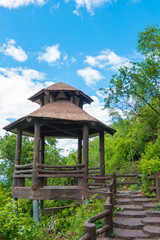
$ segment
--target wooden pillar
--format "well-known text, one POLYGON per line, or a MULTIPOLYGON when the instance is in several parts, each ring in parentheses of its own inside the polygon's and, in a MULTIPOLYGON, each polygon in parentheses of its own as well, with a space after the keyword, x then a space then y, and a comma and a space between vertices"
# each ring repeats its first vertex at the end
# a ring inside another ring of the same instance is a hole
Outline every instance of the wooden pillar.
POLYGON ((87 189, 88 187, 87 182, 88 184, 88 178, 87 180, 88 174, 88 148, 89 132, 88 125, 85 123, 84 122, 83 129, 83 164, 85 164, 85 166, 84 170, 85 170, 83 182, 83 186, 87 189))
POLYGON ((79 137, 78 140, 78 164, 81 164, 82 162, 82 137, 79 137))
MULTIPOLYGON (((15 161, 15 165, 20 165, 21 150, 22 140, 22 131, 18 129, 17 130, 17 139, 16 146, 15 161)), ((14 176, 13 181, 13 186, 24 186, 25 178, 15 178, 14 176)), ((15 167, 14 169, 14 173, 16 171, 15 167)))
POLYGON ((99 144, 100 158, 100 174, 101 176, 105 176, 105 163, 104 148, 104 131, 100 131, 99 136, 99 144))
POLYGON ((44 164, 44 153, 45 145, 44 136, 41 136, 40 139, 40 157, 39 162, 42 164, 44 164))
POLYGON ((37 169, 38 169, 37 164, 39 163, 40 153, 40 122, 36 121, 35 123, 34 130, 34 159, 33 166, 32 181, 32 189, 35 190, 36 190, 39 184, 38 178, 38 174, 37 169))

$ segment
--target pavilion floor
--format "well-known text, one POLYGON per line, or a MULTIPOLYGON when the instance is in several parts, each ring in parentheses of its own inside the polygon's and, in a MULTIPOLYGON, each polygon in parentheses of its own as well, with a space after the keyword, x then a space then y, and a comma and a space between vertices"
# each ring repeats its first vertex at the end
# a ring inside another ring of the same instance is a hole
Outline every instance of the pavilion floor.
POLYGON ((36 190, 32 190, 32 188, 30 187, 17 187, 17 186, 12 188, 12 194, 14 198, 21 198, 35 200, 79 200, 84 198, 85 196, 85 192, 83 188, 78 186, 45 186, 41 188, 37 188, 36 190))

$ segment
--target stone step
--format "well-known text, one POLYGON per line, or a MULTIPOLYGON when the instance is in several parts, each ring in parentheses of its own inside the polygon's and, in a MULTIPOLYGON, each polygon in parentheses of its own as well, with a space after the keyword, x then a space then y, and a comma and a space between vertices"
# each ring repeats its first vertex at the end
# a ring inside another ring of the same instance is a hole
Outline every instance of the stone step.
POLYGON ((146 216, 147 216, 150 217, 148 216, 153 217, 159 217, 160 219, 160 211, 152 210, 154 211, 146 211, 146 216))
POLYGON ((120 211, 121 210, 117 211, 114 213, 118 216, 124 217, 129 218, 127 217, 132 218, 142 218, 146 216, 146 215, 145 211, 130 211, 128 210, 120 211))
POLYGON ((131 197, 129 196, 131 195, 122 193, 118 193, 115 195, 116 199, 122 199, 120 198, 125 199, 127 198, 127 199, 131 197))
POLYGON ((145 234, 149 234, 149 235, 154 237, 158 236, 159 238, 160 234, 160 226, 150 226, 146 225, 148 226, 144 226, 143 230, 145 234))
POLYGON ((123 217, 119 217, 117 218, 113 221, 114 225, 114 227, 124 229, 133 229, 137 230, 138 229, 143 229, 144 224, 142 222, 142 218, 129 218, 123 217))
POLYGON ((159 238, 155 238, 151 237, 153 238, 134 238, 134 240, 159 240, 159 238))
POLYGON ((151 199, 147 198, 142 198, 138 199, 140 198, 136 198, 132 200, 133 204, 138 205, 143 205, 147 203, 150 203, 157 202, 157 199, 155 199, 149 198, 151 199))
POLYGON ((144 210, 143 209, 143 206, 128 205, 115 205, 114 208, 118 210, 118 209, 121 210, 121 209, 126 210, 140 211, 144 210))
POLYGON ((151 240, 150 235, 146 233, 143 232, 143 230, 130 230, 126 229, 114 228, 113 231, 114 235, 115 233, 116 238, 123 239, 131 240, 137 238, 142 238, 147 239, 147 238, 151 240))
POLYGON ((133 199, 137 198, 137 199, 141 198, 139 199, 144 198, 145 198, 145 196, 141 194, 137 194, 135 195, 131 195, 132 200, 133 199))
POLYGON ((128 205, 132 204, 131 200, 129 199, 116 199, 115 202, 116 205, 128 205))
POLYGON ((142 223, 146 225, 153 225, 160 226, 160 217, 146 217, 142 219, 142 223))
POLYGON ((147 203, 143 205, 144 210, 149 209, 154 209, 156 206, 157 204, 158 206, 158 202, 154 202, 156 203, 147 203))
MULTIPOLYGON (((120 238, 112 237, 104 237, 100 238, 96 238, 99 240, 120 240, 120 238)), ((138 240, 159 240, 159 238, 152 238, 154 237, 150 238, 145 238, 141 237, 143 238, 133 238, 131 239, 138 240)), ((122 238, 121 237, 121 239, 122 239, 122 238)))

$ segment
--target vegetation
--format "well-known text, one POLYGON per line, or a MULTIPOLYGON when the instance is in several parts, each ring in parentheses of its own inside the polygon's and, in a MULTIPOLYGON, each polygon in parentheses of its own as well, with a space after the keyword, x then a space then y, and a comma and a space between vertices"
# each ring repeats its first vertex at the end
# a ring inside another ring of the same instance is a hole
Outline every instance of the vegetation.
MULTIPOLYGON (((114 136, 105 135, 105 152, 106 174, 117 173, 133 173, 139 171, 142 175, 142 189, 146 195, 154 195, 149 189, 154 180, 147 180, 146 177, 160 170, 160 94, 159 90, 160 68, 160 27, 148 27, 138 35, 138 44, 137 48, 142 57, 140 62, 133 62, 127 67, 120 68, 118 74, 113 76, 110 83, 109 89, 103 88, 105 95, 105 107, 110 107, 113 120, 112 126, 117 131, 114 136), (126 115, 122 118, 118 113, 118 108, 124 111, 126 115)), ((0 172, 2 183, 0 186, 0 239, 75 239, 79 239, 83 234, 83 225, 86 219, 102 211, 103 202, 91 198, 86 206, 80 206, 74 207, 75 203, 60 201, 45 201, 45 207, 53 207, 71 204, 71 207, 52 217, 42 217, 40 223, 35 223, 32 217, 32 204, 30 200, 18 199, 18 216, 13 212, 14 208, 12 203, 11 190, 16 141, 16 136, 7 134, 3 137, 0 137, 0 172)), ((77 151, 71 152, 68 157, 62 157, 59 149, 56 148, 56 139, 47 139, 45 149, 45 162, 49 164, 77 164, 77 151)), ((23 137, 21 163, 28 163, 32 162, 33 154, 33 140, 27 137, 23 137)), ((89 166, 99 166, 99 138, 94 138, 89 144, 89 166)), ((50 181, 51 184, 72 184, 73 179, 55 179, 50 181)), ((101 225, 101 222, 96 223, 101 225)))

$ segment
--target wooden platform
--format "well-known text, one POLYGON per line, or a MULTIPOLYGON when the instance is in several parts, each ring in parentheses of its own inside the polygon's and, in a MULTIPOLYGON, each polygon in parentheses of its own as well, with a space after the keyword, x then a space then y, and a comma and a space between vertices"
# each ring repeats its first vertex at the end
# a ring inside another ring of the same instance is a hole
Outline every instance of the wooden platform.
POLYGON ((12 190, 12 194, 14 198, 21 198, 35 200, 80 200, 85 197, 86 192, 85 192, 83 188, 78 186, 44 186, 43 188, 39 188, 36 190, 32 190, 32 188, 30 187, 13 187, 12 190))

